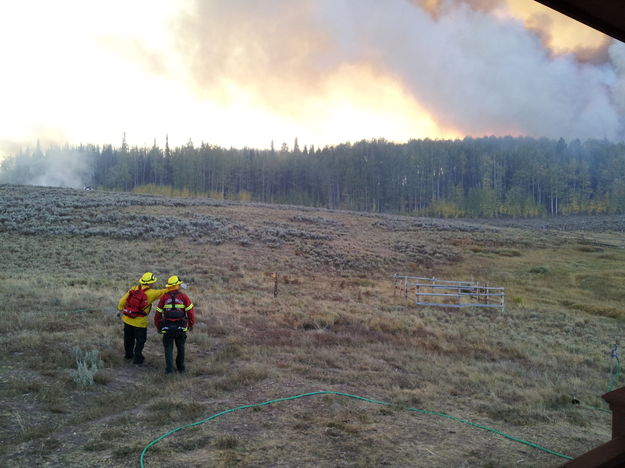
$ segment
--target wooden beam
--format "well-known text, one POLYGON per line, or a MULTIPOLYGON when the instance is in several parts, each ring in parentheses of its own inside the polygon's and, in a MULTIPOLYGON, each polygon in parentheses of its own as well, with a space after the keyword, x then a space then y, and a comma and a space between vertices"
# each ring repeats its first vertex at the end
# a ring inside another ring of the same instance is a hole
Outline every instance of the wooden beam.
POLYGON ((535 0, 535 1, 589 26, 618 40, 625 42, 625 24, 622 20, 625 19, 625 3, 619 0, 617 1, 598 0, 590 1, 543 0, 535 0))

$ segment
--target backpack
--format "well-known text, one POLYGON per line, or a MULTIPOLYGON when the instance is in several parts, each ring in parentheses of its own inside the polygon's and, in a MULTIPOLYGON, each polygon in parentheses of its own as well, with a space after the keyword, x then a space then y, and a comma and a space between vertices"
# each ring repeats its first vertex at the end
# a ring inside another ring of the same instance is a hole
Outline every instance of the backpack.
POLYGON ((188 324, 187 316, 185 311, 175 308, 177 292, 173 291, 167 293, 171 299, 172 308, 165 310, 162 315, 163 319, 162 325, 162 333, 168 333, 181 330, 185 331, 188 324))
POLYGON ((147 316, 147 312, 143 310, 148 307, 149 303, 147 295, 140 285, 138 289, 133 289, 129 290, 127 299, 123 310, 123 314, 131 318, 135 318, 141 316, 147 316))

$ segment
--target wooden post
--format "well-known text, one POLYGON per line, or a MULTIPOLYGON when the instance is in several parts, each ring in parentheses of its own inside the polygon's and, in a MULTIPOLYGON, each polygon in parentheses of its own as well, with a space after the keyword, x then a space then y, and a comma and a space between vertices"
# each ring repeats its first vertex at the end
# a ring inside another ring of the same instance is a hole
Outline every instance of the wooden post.
POLYGON ((603 395, 602 398, 607 401, 612 411, 612 438, 614 439, 618 437, 625 437, 625 387, 612 391, 603 395))
POLYGON ((272 276, 274 280, 274 289, 273 293, 274 297, 277 297, 278 293, 278 276, 279 276, 277 272, 273 272, 272 276))

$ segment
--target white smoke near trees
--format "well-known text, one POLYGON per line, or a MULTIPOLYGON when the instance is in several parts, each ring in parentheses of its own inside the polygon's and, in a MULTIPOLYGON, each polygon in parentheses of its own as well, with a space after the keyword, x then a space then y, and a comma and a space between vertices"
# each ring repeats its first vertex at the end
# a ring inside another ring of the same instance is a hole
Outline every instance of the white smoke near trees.
MULTIPOLYGON (((625 103, 625 65, 623 44, 613 41, 609 49, 609 61, 602 63, 581 60, 574 54, 552 54, 536 31, 528 30, 521 21, 496 15, 491 11, 502 4, 496 1, 476 2, 438 1, 435 16, 413 0, 302 0, 295 2, 280 0, 207 0, 196 2, 176 23, 178 49, 186 58, 197 86, 205 94, 219 94, 231 84, 241 87, 265 105, 284 112, 306 112, 312 99, 323 96, 329 77, 350 66, 359 65, 373 67, 376 73, 392 78, 440 124, 464 135, 524 135, 555 138, 601 138, 622 141, 625 103)), ((356 75, 352 86, 359 86, 356 75)))
POLYGON ((620 116, 625 115, 625 43, 615 41, 609 50, 610 58, 613 67, 616 73, 619 78, 616 83, 612 88, 614 102, 617 107, 620 116))
POLYGON ((27 185, 78 188, 82 188, 91 183, 92 175, 89 156, 80 151, 67 148, 52 147, 43 153, 38 147, 32 152, 26 151, 2 160, 0 164, 0 183, 27 185))

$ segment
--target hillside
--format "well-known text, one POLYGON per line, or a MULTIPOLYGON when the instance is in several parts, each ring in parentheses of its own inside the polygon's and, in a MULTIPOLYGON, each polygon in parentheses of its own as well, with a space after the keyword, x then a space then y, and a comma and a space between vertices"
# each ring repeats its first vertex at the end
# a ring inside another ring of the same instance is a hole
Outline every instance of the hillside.
POLYGON ((321 390, 346 393, 393 404, 388 406, 336 395, 316 395, 238 410, 168 436, 145 451, 145 467, 232 466, 428 466, 558 466, 566 459, 449 418, 402 409, 408 406, 476 423, 573 457, 610 439, 610 414, 589 408, 606 408, 600 397, 610 386, 610 348, 624 337, 625 217, 563 218, 513 221, 443 220, 202 199, 187 199, 54 188, 0 185, 0 238, 2 242, 0 359, 1 455, 14 466, 139 466, 142 449, 168 431, 232 408, 321 390), (196 304, 198 323, 187 341, 187 375, 165 376, 161 339, 150 323, 144 368, 124 362, 120 320, 114 315, 118 299, 146 271, 153 271, 160 287, 175 273, 191 284, 186 292, 196 304), (418 307, 392 288, 394 273, 454 280, 473 280, 506 288, 506 309, 418 307), (93 385, 80 385, 76 358, 96 349, 99 359, 93 385), (273 273, 278 272, 278 289, 275 297, 273 273), (573 395, 583 403, 572 406, 573 395))

